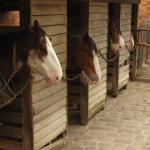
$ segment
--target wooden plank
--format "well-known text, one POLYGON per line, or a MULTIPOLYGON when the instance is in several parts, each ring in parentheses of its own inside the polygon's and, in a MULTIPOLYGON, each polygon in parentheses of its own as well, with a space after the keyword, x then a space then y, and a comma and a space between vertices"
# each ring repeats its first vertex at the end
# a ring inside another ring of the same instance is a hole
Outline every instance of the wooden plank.
POLYGON ((90 97, 97 94, 97 93, 101 92, 102 89, 106 88, 106 81, 103 82, 103 83, 98 86, 96 86, 90 90, 88 96, 89 94, 89 98, 90 97))
POLYGON ((67 10, 67 6, 65 5, 55 5, 57 6, 53 5, 45 4, 41 4, 39 5, 32 5, 32 15, 55 15, 62 14, 60 15, 64 14, 68 13, 66 12, 67 10))
POLYGON ((89 19, 90 21, 97 20, 101 20, 108 19, 108 17, 107 13, 92 13, 91 15, 90 13, 89 19))
MULTIPOLYGON (((56 120, 52 123, 47 126, 38 132, 34 134, 34 142, 35 144, 41 141, 46 137, 49 136, 50 137, 52 132, 54 131, 58 132, 56 130, 62 126, 66 125, 64 126, 66 126, 67 120, 66 119, 66 115, 62 115, 61 117, 57 118, 57 120, 56 120)), ((49 139, 46 144, 52 140, 52 139, 49 138, 49 139)), ((60 132, 58 135, 61 134, 60 132)))
POLYGON ((54 150, 62 148, 62 147, 65 143, 65 138, 61 138, 63 139, 60 139, 48 145, 41 149, 42 150, 54 150))
POLYGON ((11 140, 0 139, 0 149, 3 150, 23 150, 23 144, 22 143, 11 140))
POLYGON ((96 99, 95 100, 94 102, 90 104, 88 110, 89 108, 89 112, 93 109, 99 105, 99 106, 103 105, 101 104, 105 102, 106 98, 105 94, 102 94, 101 96, 96 99))
POLYGON ((32 4, 48 4, 57 5, 61 5, 65 4, 66 6, 67 2, 66 0, 54 0, 56 1, 50 0, 41 0, 43 1, 39 0, 32 0, 32 4))
POLYGON ((23 137, 22 128, 12 126, 4 125, 0 125, 0 135, 1 137, 5 137, 15 139, 23 139, 23 137))
POLYGON ((103 95, 107 94, 106 93, 106 88, 102 89, 101 91, 94 95, 90 97, 89 102, 89 109, 91 107, 93 102, 97 99, 103 95), (91 106, 90 107, 90 105, 91 105, 91 106))
MULTIPOLYGON (((65 33, 66 35, 66 25, 53 25, 49 26, 42 26, 42 27, 45 31, 47 34, 47 35, 51 36, 52 35, 64 34, 65 33)), ((53 40, 52 38, 52 42, 53 44, 53 40)))
POLYGON ((54 131, 52 132, 47 136, 46 136, 41 140, 37 143, 34 144, 34 149, 36 150, 41 148, 45 145, 49 143, 59 135, 64 132, 65 132, 66 128, 66 123, 65 123, 60 126, 59 124, 59 126, 56 130, 52 130, 54 131))
POLYGON ((48 37, 52 38, 52 44, 54 45, 59 44, 63 44, 67 42, 67 39, 66 34, 59 34, 57 35, 51 35, 48 37))
POLYGON ((58 92, 57 92, 54 94, 47 97, 43 99, 38 101, 39 102, 34 103, 33 107, 34 109, 34 114, 37 114, 48 108, 53 104, 60 100, 60 99, 64 99, 62 98, 66 97, 67 93, 66 88, 62 90, 58 92))
POLYGON ((39 91, 36 93, 32 93, 33 101, 33 103, 35 103, 47 97, 51 96, 51 95, 56 93, 60 91, 65 88, 66 88, 66 84, 62 83, 61 86, 59 84, 54 86, 48 86, 48 88, 44 88, 39 91))
POLYGON ((97 45, 97 43, 107 41, 107 35, 105 33, 104 35, 98 36, 92 36, 92 38, 95 42, 97 45))
MULTIPOLYGON (((139 46, 150 47, 150 44, 144 43, 138 43, 137 45, 139 46)), ((148 50, 149 50, 149 49, 148 48, 148 50)))
POLYGON ((42 26, 47 25, 65 25, 66 23, 66 19, 67 21, 66 16, 67 15, 52 15, 48 16, 32 16, 32 25, 35 19, 36 20, 37 19, 40 23, 42 26))
POLYGON ((61 44, 53 45, 53 47, 57 54, 62 53, 67 53, 67 48, 65 43, 61 44))
POLYGON ((107 28, 105 27, 101 28, 97 28, 91 29, 89 31, 90 36, 103 35, 108 33, 107 28))
POLYGON ((88 114, 88 118, 90 119, 100 111, 104 109, 105 105, 105 97, 104 95, 104 100, 102 100, 101 104, 97 105, 92 109, 90 110, 88 114))
POLYGON ((102 5, 98 6, 93 6, 89 4, 90 5, 89 12, 90 13, 108 13, 107 5, 103 5, 102 7, 102 5))
POLYGON ((44 110, 42 112, 35 115, 34 116, 33 120, 34 118, 33 122, 34 120, 34 124, 35 124, 41 120, 45 119, 46 118, 52 114, 53 113, 62 108, 65 108, 67 103, 66 97, 64 98, 63 98, 51 106, 44 110))
POLYGON ((107 21, 108 20, 96 20, 94 21, 89 21, 89 29, 98 28, 103 27, 107 27, 108 26, 107 21))
POLYGON ((65 88, 66 88, 66 83, 63 81, 59 84, 51 86, 47 83, 47 81, 43 79, 43 80, 38 81, 33 83, 32 86, 32 93, 34 97, 37 97, 39 92, 41 91, 41 95, 43 90, 45 91, 48 90, 49 92, 54 93, 59 90, 65 88))
POLYGON ((43 119, 38 122, 37 121, 34 125, 34 134, 38 133, 39 131, 40 133, 40 129, 41 130, 53 123, 54 121, 63 116, 66 115, 67 112, 66 111, 65 107, 63 107, 55 111, 50 115, 49 115, 43 119))

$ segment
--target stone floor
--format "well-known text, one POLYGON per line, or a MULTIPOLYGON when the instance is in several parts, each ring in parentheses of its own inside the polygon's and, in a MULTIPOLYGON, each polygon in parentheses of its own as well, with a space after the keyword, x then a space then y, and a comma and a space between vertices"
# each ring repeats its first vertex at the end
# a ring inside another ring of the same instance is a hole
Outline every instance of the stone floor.
POLYGON ((150 81, 150 63, 148 64, 144 64, 141 69, 138 70, 136 78, 140 81, 141 80, 146 81, 150 81))
POLYGON ((68 131, 67 142, 62 150, 150 150, 150 83, 142 82, 130 82, 127 90, 120 91, 118 98, 108 98, 106 105, 104 110, 99 113, 92 119, 88 125, 84 127, 82 126, 70 126, 68 131))

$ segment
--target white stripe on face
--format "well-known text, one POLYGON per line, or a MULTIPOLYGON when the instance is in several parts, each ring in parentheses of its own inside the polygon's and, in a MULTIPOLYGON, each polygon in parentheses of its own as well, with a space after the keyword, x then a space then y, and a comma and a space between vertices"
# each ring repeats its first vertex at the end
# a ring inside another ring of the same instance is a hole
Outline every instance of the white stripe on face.
POLYGON ((100 81, 101 77, 101 71, 98 58, 94 50, 93 52, 94 60, 93 58, 95 70, 97 75, 98 75, 100 81))
POLYGON ((36 56, 34 56, 34 53, 31 53, 29 59, 29 64, 35 68, 43 77, 47 78, 50 83, 55 84, 59 82, 61 80, 62 76, 62 69, 59 61, 54 50, 50 41, 48 37, 46 36, 47 53, 48 53, 43 59, 43 61, 42 61, 36 56))
POLYGON ((123 48, 124 46, 125 48, 125 42, 122 36, 123 35, 119 35, 120 46, 123 48))

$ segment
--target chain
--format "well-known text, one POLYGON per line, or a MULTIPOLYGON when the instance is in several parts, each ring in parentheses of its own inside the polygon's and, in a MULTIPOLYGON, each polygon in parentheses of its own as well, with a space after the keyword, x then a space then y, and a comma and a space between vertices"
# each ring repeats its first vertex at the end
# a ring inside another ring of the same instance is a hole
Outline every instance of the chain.
MULTIPOLYGON (((18 96, 22 94, 25 89, 26 89, 30 82, 31 83, 33 81, 33 77, 31 75, 31 77, 25 84, 15 95, 14 91, 13 93, 10 86, 9 85, 9 84, 15 75, 20 69, 19 70, 15 70, 11 75, 7 82, 4 82, 5 84, 3 88, 1 89, 0 90, 1 90, 0 93, 4 92, 3 93, 3 94, 7 94, 3 91, 7 88, 8 88, 8 91, 12 93, 10 94, 14 95, 12 96, 6 101, 0 102, 0 109, 5 106, 13 102, 18 96)), ((28 66, 30 70, 31 70, 29 66, 28 66)), ((8 94, 7 95, 9 98, 8 94)))
POLYGON ((68 81, 72 81, 80 77, 81 73, 79 73, 73 77, 64 77, 61 79, 68 81))
POLYGON ((119 55, 119 53, 116 54, 113 58, 109 59, 104 56, 101 52, 100 50, 98 51, 101 57, 107 62, 114 62, 117 58, 119 55))
POLYGON ((4 83, 3 88, 0 89, 0 93, 4 91, 8 86, 8 85, 14 77, 19 70, 15 70, 10 76, 8 80, 5 82, 4 83))
POLYGON ((27 83, 22 87, 20 91, 19 91, 15 94, 8 100, 3 102, 4 103, 0 103, 0 109, 9 104, 13 102, 18 96, 22 94, 25 89, 26 89, 30 82, 31 83, 32 82, 32 78, 27 81, 29 82, 25 82, 27 83))

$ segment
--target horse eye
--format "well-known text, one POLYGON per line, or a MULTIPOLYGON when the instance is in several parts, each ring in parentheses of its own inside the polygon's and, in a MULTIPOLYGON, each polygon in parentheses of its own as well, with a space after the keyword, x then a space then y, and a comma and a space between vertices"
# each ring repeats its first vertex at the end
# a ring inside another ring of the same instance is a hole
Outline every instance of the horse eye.
POLYGON ((52 38, 49 38, 50 41, 52 41, 52 38))

